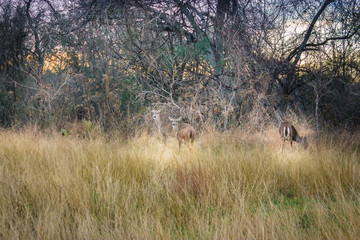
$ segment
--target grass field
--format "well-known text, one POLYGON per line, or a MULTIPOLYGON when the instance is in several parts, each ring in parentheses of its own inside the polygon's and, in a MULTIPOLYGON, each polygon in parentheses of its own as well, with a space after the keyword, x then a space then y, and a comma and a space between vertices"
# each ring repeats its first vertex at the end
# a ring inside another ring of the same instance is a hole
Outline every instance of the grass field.
POLYGON ((345 133, 309 137, 311 145, 306 151, 297 146, 292 150, 286 149, 279 154, 280 141, 276 129, 270 129, 265 132, 252 134, 239 132, 225 133, 210 132, 197 135, 192 153, 185 146, 178 155, 176 140, 171 138, 165 147, 159 137, 145 134, 126 140, 115 137, 97 137, 90 140, 43 134, 31 131, 16 132, 12 131, 0 131, 0 239, 291 239, 360 239, 360 169, 359 134, 350 135, 345 133))

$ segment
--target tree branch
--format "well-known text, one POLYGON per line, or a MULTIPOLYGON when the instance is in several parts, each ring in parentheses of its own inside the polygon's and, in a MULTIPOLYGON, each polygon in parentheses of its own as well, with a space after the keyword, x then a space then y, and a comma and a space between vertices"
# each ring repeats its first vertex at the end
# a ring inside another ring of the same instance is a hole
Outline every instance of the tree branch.
POLYGON ((139 1, 135 1, 138 6, 146 11, 153 13, 158 16, 160 20, 164 21, 165 24, 164 25, 163 30, 166 31, 173 31, 177 32, 186 36, 190 42, 194 42, 196 39, 194 35, 190 32, 184 29, 180 24, 180 23, 168 17, 165 13, 158 11, 155 9, 148 6, 146 6, 139 1))
POLYGON ((336 0, 325 0, 324 4, 321 7, 314 17, 309 27, 306 32, 305 36, 300 46, 291 53, 290 54, 287 60, 288 60, 289 62, 296 53, 296 57, 294 61, 293 60, 293 65, 296 65, 300 59, 302 53, 311 35, 313 29, 317 21, 320 16, 324 11, 328 5, 335 1, 336 0))
POLYGON ((181 12, 183 12, 187 18, 197 34, 199 36, 203 35, 203 32, 196 23, 194 17, 181 1, 177 0, 175 0, 176 3, 179 8, 180 8, 181 12))
MULTIPOLYGON (((327 38, 323 41, 319 43, 310 43, 306 44, 303 50, 303 51, 314 50, 316 49, 308 47, 315 47, 322 46, 329 42, 329 41, 344 40, 352 38, 359 30, 360 29, 360 25, 356 27, 352 33, 344 36, 337 37, 333 37, 327 38)), ((288 61, 290 61, 298 52, 300 47, 297 47, 290 53, 288 57, 288 61)))

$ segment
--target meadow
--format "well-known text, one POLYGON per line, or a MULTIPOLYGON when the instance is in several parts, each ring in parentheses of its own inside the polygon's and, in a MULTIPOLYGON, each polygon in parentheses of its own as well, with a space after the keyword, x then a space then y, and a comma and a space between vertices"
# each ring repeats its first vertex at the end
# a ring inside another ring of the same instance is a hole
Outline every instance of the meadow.
POLYGON ((359 146, 360 134, 351 134, 343 132, 315 135, 308 131, 310 146, 305 150, 295 144, 293 149, 286 148, 279 153, 280 141, 276 128, 270 128, 263 132, 253 133, 238 131, 223 133, 209 130, 197 135, 192 152, 183 146, 179 155, 176 140, 171 138, 165 146, 160 137, 142 133, 130 138, 99 136, 88 139, 72 137, 63 137, 58 134, 44 134, 39 131, 27 130, 20 131, 0 130, 0 239, 360 239, 360 159, 359 146))

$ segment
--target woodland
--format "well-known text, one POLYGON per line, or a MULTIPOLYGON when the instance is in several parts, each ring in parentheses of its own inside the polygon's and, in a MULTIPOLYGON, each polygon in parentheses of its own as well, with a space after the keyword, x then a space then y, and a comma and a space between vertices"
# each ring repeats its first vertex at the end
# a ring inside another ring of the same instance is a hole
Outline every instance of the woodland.
POLYGON ((0 239, 273 239, 360 239, 360 0, 63 0, 0 0, 0 239), (286 119, 292 123, 278 123, 286 119))
POLYGON ((293 115, 301 122, 307 122, 315 130, 339 128, 352 130, 358 128, 360 121, 360 5, 358 0, 200 0, 68 0, 64 1, 48 0, 0 0, 0 128, 19 128, 30 125, 45 128, 53 127, 60 128, 64 122, 89 121, 105 131, 118 130, 126 134, 133 134, 137 129, 149 127, 151 108, 164 109, 174 117, 179 117, 199 129, 209 125, 220 131, 237 128, 259 129, 293 115))

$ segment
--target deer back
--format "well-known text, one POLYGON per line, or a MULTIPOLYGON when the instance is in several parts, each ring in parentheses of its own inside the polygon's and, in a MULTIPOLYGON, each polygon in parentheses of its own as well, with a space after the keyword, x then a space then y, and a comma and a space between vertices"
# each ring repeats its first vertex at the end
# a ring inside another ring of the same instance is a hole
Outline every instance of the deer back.
POLYGON ((185 129, 185 128, 189 128, 192 129, 190 128, 194 129, 193 128, 190 124, 186 123, 180 123, 178 126, 178 130, 185 129))
POLYGON ((295 127, 290 123, 286 121, 285 121, 281 123, 279 128, 279 132, 281 136, 284 140, 293 141, 300 143, 301 143, 306 149, 308 145, 306 137, 301 137, 298 133, 295 127))
POLYGON ((181 129, 178 130, 177 134, 177 138, 180 139, 187 139, 187 140, 191 139, 193 141, 195 137, 195 131, 193 127, 190 124, 184 123, 182 124, 181 125, 181 129))
POLYGON ((295 127, 294 129, 293 125, 286 121, 285 121, 280 124, 279 131, 280 136, 285 140, 293 140, 294 136, 294 135, 296 132, 295 127))

